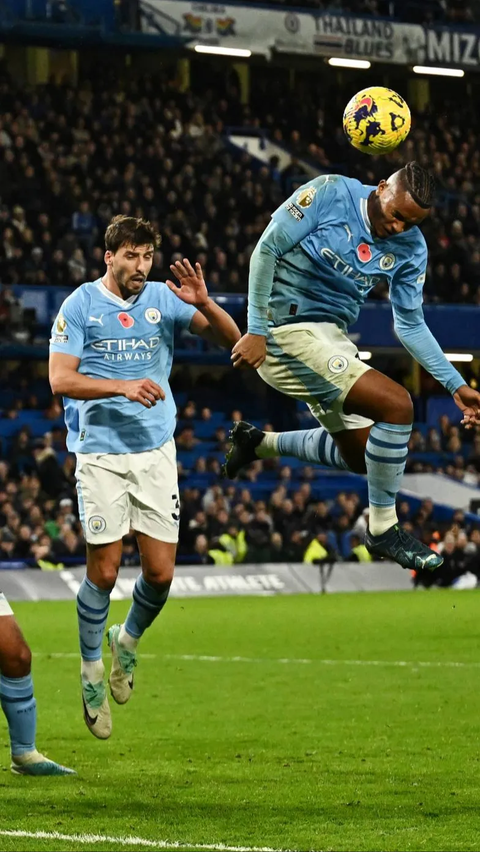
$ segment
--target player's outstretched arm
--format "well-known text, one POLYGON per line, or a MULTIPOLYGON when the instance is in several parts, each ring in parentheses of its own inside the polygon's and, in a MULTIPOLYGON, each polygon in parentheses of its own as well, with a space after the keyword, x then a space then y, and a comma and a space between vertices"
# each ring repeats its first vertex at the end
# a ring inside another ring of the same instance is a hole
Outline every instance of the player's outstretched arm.
POLYGON ((462 376, 447 359, 440 346, 426 324, 421 307, 411 310, 406 310, 392 303, 394 314, 394 324, 395 330, 401 342, 410 354, 438 381, 452 394, 455 402, 464 415, 461 422, 469 428, 480 423, 480 393, 466 385, 462 376))
POLYGON ((163 390, 158 384, 147 378, 136 380, 95 379, 77 372, 81 360, 77 357, 57 352, 51 352, 49 360, 49 379, 52 392, 73 399, 87 400, 123 396, 131 401, 140 403, 147 408, 154 406, 158 400, 165 400, 165 394, 163 390))
POLYGON ((184 258, 183 263, 179 261, 170 267, 173 273, 178 280, 178 285, 169 279, 166 283, 168 287, 181 300, 197 309, 190 322, 190 330, 208 340, 226 348, 231 348, 240 338, 240 330, 230 315, 220 307, 209 297, 202 270, 201 265, 197 262, 194 269, 188 260, 184 258))

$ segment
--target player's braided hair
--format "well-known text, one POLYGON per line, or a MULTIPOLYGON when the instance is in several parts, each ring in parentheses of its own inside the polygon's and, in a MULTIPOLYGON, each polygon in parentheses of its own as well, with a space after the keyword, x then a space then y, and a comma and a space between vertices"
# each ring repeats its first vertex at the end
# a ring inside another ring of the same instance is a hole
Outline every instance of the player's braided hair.
POLYGON ((411 161, 401 170, 405 186, 415 203, 422 208, 427 209, 431 207, 434 201, 435 189, 435 180, 433 176, 416 161, 411 161))
POLYGON ((154 248, 158 248, 161 242, 161 238, 153 224, 146 220, 139 218, 123 215, 117 215, 111 221, 105 233, 105 245, 106 249, 114 254, 123 246, 128 245, 134 246, 149 245, 153 245, 154 248))

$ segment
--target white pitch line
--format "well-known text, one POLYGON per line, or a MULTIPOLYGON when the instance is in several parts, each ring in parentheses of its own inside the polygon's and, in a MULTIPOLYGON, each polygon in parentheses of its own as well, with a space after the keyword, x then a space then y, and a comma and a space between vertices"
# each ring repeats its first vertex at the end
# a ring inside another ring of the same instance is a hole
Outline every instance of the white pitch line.
POLYGON ((180 850, 184 849, 203 850, 207 852, 284 852, 286 851, 267 847, 232 846, 220 843, 205 844, 163 840, 152 840, 135 836, 119 836, 115 837, 107 835, 89 834, 66 834, 55 831, 50 832, 44 831, 0 830, 0 836, 36 839, 61 840, 78 844, 88 844, 109 843, 121 846, 136 846, 167 850, 180 850))
MULTIPOLYGON (((459 661, 421 661, 387 660, 337 659, 303 658, 258 658, 239 656, 225 656, 182 654, 157 654, 139 653, 138 657, 144 659, 160 659, 178 661, 186 661, 216 663, 274 664, 291 665, 358 666, 383 667, 418 668, 480 668, 480 661, 465 662, 459 661)), ((78 653, 60 653, 36 652, 33 656, 40 657, 65 658, 80 658, 78 653)))
POLYGON ((317 664, 330 666, 343 665, 349 666, 406 667, 425 667, 480 668, 480 662, 438 661, 417 661, 334 659, 298 658, 253 658, 238 656, 227 657, 223 656, 193 655, 194 654, 181 655, 168 654, 162 655, 163 659, 205 662, 271 664, 313 665, 317 664))
MULTIPOLYGON (((33 656, 38 657, 45 657, 63 659, 80 659, 80 652, 34 652, 33 656)), ((155 659, 159 656, 155 654, 143 653, 136 655, 144 659, 155 659)))

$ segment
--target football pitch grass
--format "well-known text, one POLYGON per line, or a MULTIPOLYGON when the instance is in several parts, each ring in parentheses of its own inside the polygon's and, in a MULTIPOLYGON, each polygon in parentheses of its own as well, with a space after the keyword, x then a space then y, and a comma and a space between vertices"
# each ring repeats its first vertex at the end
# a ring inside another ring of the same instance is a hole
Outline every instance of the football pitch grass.
MULTIPOLYGON (((112 700, 113 734, 107 742, 95 740, 83 724, 80 701, 75 608, 73 603, 15 604, 16 614, 35 654, 34 673, 39 713, 38 745, 48 755, 77 769, 79 777, 38 779, 10 775, 4 720, 0 742, 0 850, 226 849, 325 850, 480 850, 480 593, 476 592, 433 591, 377 594, 178 600, 172 601, 142 642, 134 694, 128 705, 119 708, 112 700)), ((112 603, 110 623, 123 619, 129 603, 112 603)))

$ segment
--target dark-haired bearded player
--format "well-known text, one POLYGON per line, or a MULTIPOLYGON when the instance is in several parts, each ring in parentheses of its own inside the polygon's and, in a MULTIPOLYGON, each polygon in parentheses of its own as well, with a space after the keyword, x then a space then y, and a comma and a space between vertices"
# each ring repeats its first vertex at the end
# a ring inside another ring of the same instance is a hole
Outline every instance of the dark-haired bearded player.
POLYGON ((393 559, 407 569, 436 568, 443 559, 398 526, 395 503, 404 471, 413 419, 412 399, 404 388, 359 360, 357 348, 345 333, 356 320, 369 291, 379 282, 388 282, 397 335, 410 354, 452 394, 468 427, 480 422, 480 394, 467 386, 458 371, 450 364, 425 323, 422 308, 422 294, 427 262, 427 244, 418 226, 429 215, 434 195, 434 178, 416 162, 411 162, 377 187, 365 186, 356 180, 337 175, 319 176, 295 192, 274 214, 252 255, 249 282, 248 331, 233 348, 232 360, 235 367, 252 366, 269 385, 294 398, 305 401, 322 426, 312 430, 266 434, 243 422, 235 426, 224 470, 231 479, 253 459, 277 456, 294 456, 309 463, 320 463, 339 469, 367 473, 370 509, 366 545, 372 555, 393 559))

